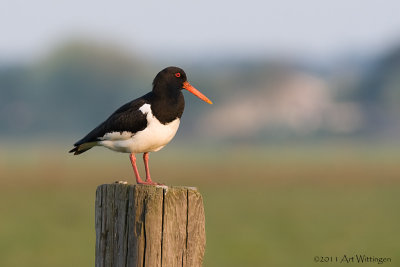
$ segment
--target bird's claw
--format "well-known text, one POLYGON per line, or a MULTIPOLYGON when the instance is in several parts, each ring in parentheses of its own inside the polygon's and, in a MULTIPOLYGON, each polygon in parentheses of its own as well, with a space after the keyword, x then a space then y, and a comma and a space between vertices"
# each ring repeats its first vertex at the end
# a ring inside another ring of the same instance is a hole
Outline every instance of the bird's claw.
POLYGON ((156 185, 163 186, 165 185, 163 184, 151 181, 141 181, 136 183, 139 183, 137 184, 148 185, 153 185, 158 186, 156 185))

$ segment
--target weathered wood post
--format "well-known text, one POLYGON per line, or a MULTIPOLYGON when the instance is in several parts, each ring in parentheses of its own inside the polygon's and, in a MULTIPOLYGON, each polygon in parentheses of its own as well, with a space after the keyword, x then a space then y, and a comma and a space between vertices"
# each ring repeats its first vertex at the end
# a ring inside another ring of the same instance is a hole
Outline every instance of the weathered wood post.
POLYGON ((182 266, 193 267, 202 265, 205 246, 205 220, 202 196, 195 188, 117 184, 105 184, 98 187, 96 193, 95 214, 96 244, 95 267, 142 266, 155 267, 182 266))

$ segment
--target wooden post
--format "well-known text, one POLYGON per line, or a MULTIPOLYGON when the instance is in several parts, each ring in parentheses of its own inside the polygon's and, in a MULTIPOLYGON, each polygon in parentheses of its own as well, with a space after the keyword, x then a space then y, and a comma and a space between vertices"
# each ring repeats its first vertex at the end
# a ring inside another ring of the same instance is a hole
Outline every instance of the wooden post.
POLYGON ((95 215, 96 241, 95 266, 100 267, 138 266, 159 267, 179 266, 186 267, 202 266, 205 246, 205 220, 202 196, 195 188, 117 184, 105 184, 99 186, 96 192, 95 215))

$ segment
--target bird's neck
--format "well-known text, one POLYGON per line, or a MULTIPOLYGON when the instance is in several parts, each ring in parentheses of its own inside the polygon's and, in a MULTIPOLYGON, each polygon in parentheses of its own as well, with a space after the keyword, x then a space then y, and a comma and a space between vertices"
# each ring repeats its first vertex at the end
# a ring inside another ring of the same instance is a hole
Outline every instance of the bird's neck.
POLYGON ((170 91, 166 93, 162 94, 158 94, 153 92, 153 99, 151 107, 154 116, 156 116, 161 123, 165 124, 169 123, 182 116, 184 109, 184 98, 182 92, 179 90, 175 91, 170 91))

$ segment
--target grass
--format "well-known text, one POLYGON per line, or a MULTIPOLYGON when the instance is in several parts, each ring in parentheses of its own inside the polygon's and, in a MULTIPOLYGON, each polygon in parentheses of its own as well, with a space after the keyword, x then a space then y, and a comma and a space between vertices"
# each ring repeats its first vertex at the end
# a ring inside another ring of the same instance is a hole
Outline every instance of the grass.
POLYGON ((206 262, 208 266, 312 266, 314 256, 337 256, 345 254, 364 253, 368 255, 375 255, 399 257, 398 242, 400 235, 395 226, 400 222, 400 216, 394 209, 394 203, 398 200, 399 190, 386 187, 359 189, 352 187, 344 189, 338 188, 306 187, 280 187, 264 190, 250 190, 246 191, 238 190, 219 196, 215 194, 205 195, 209 228, 207 234, 208 242, 206 262))
MULTIPOLYGON (((204 197, 206 216, 207 246, 204 266, 314 266, 314 256, 337 256, 361 254, 378 257, 391 257, 392 263, 400 261, 400 249, 400 214, 397 207, 400 199, 400 153, 392 146, 320 146, 313 147, 227 147, 198 149, 194 152, 183 148, 167 148, 161 152, 151 154, 151 166, 154 179, 167 184, 197 186, 204 197)), ((0 266, 94 266, 94 193, 97 185, 118 180, 134 181, 127 155, 114 153, 98 148, 96 153, 86 153, 79 157, 73 157, 64 153, 69 147, 44 147, 38 144, 22 148, 3 144, 0 149, 0 266)), ((343 264, 328 263, 329 267, 343 264)))

